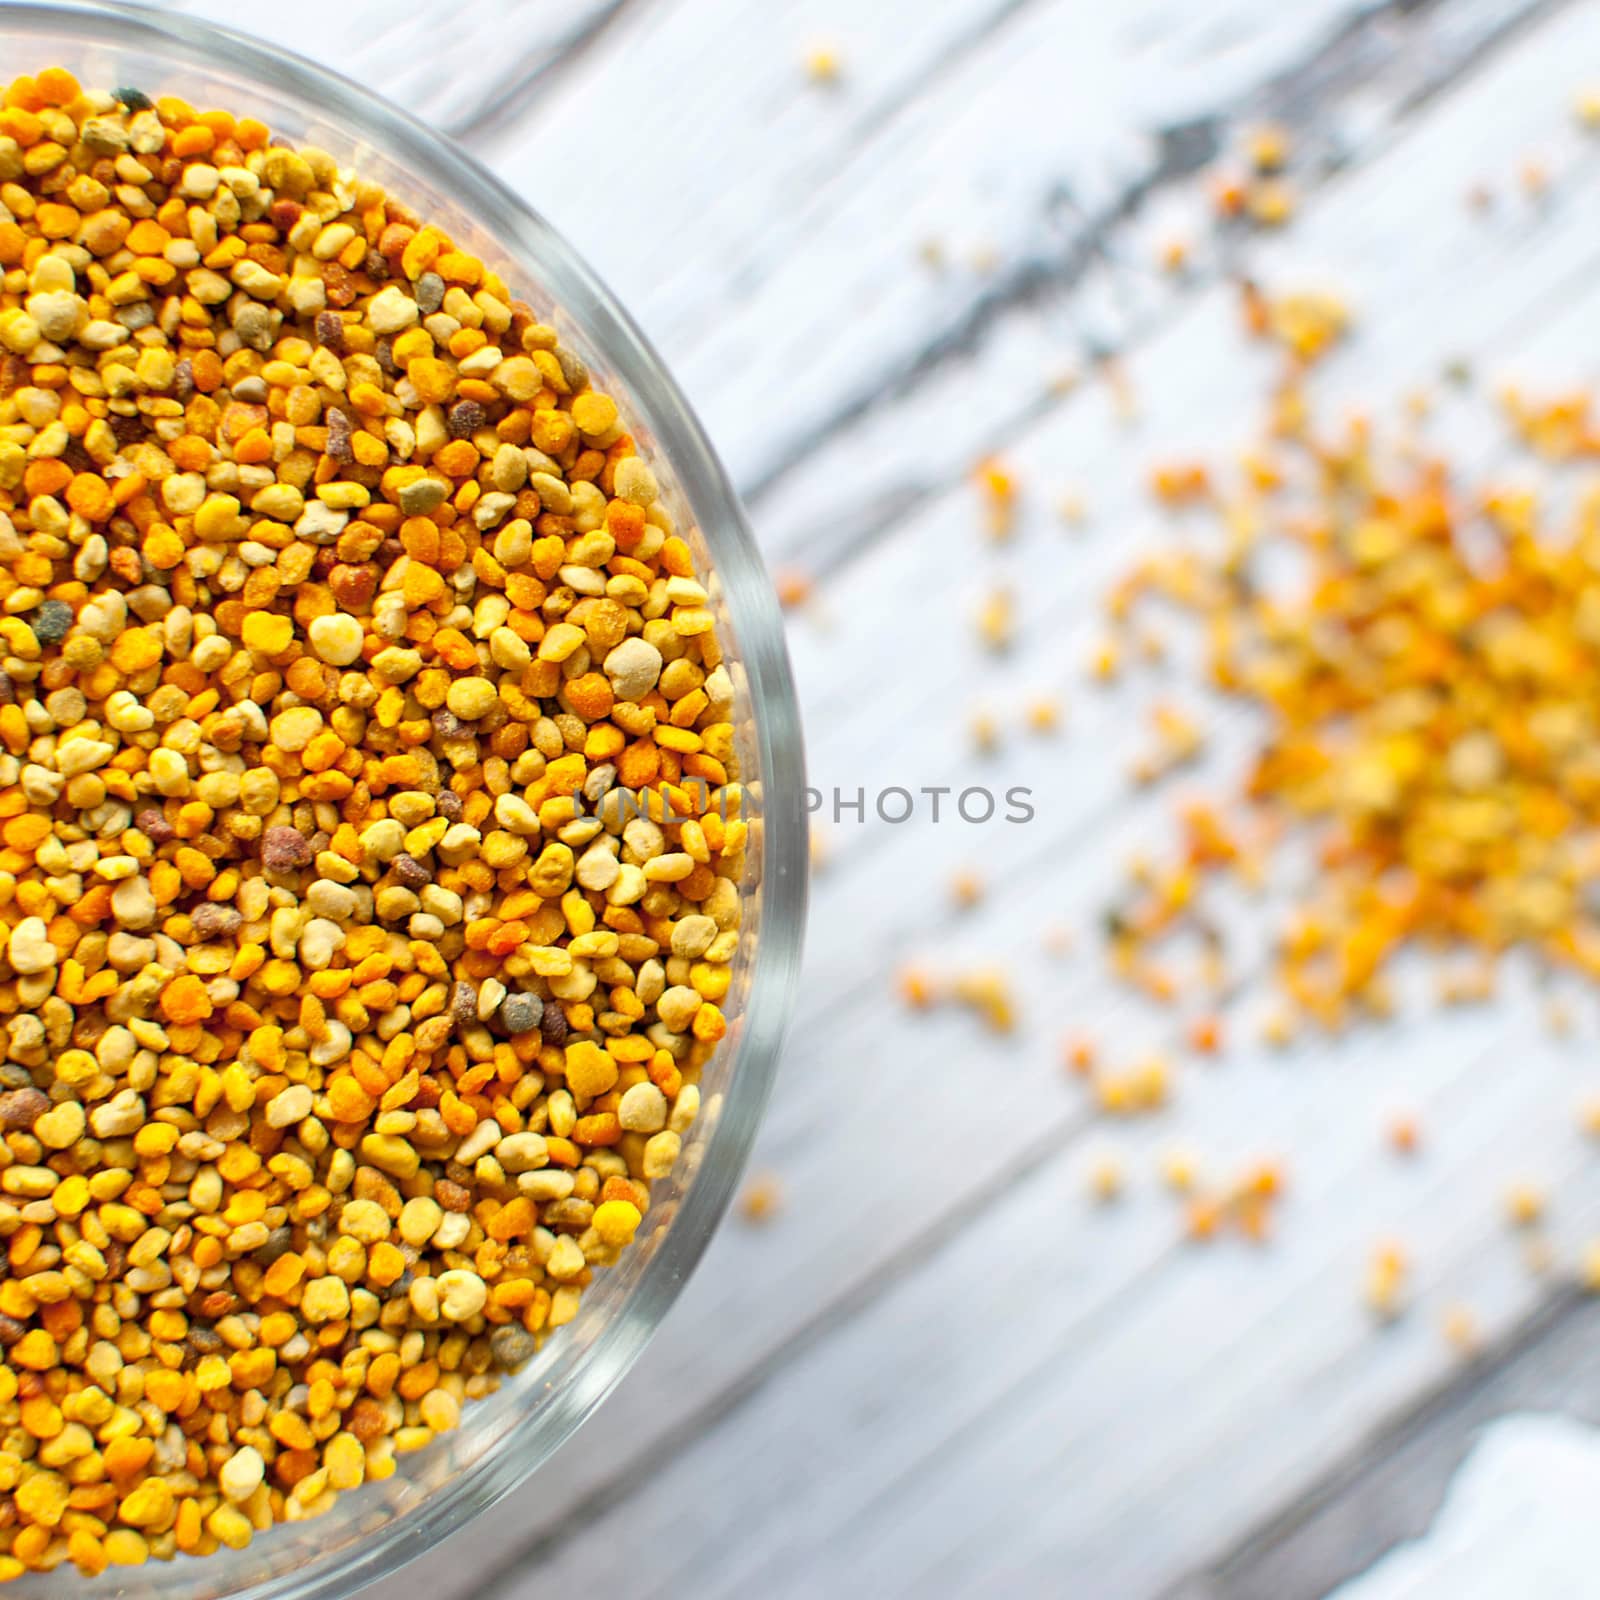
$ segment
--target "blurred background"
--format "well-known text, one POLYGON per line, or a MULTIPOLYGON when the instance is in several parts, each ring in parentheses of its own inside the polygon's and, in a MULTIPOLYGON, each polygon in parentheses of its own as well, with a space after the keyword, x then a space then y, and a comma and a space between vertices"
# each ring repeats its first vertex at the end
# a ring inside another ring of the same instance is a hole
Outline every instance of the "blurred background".
MULTIPOLYGON (((1350 328, 1309 380, 1323 413, 1393 419, 1466 467, 1519 470, 1493 399, 1504 383, 1564 395, 1595 377, 1600 10, 1579 0, 762 0, 463 0, 448 6, 187 3, 359 78, 457 137, 563 229, 629 304, 698 408, 740 488, 787 605, 818 809, 808 972, 790 1049, 746 1194, 658 1339, 610 1403, 529 1486, 397 1581, 442 1600, 616 1590, 634 1596, 1019 1594, 1177 1600, 1322 1597, 1426 1525, 1486 1422, 1527 1410, 1600 1416, 1600 1319, 1584 1295, 1600 1213, 1590 1096, 1600 1092, 1594 1000, 1511 961, 1481 1004, 1474 978, 1401 971, 1389 1019, 1302 1030, 1273 1008, 1269 908, 1222 899, 1205 1004, 1107 952, 1108 910, 1162 873, 1184 796, 1228 793, 1250 758, 1252 718, 1207 695, 1195 630, 1109 636, 1105 598, 1138 562, 1182 539, 1198 461, 1232 472, 1259 434, 1283 352, 1248 333, 1240 304, 1293 343, 1350 328), (969 822, 954 797, 991 793, 995 814, 969 822)), ((1582 1594, 1476 1555, 1432 1596, 1582 1594)), ((1571 1486, 1582 1435, 1518 1437, 1496 1459, 1525 1490, 1544 1467, 1571 1486)))

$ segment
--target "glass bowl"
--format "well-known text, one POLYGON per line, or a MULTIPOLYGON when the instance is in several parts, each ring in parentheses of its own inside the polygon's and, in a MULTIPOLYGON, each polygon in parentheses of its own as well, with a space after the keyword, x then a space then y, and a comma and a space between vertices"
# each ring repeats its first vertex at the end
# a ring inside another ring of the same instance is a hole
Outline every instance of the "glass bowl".
POLYGON ((6 78, 59 64, 89 89, 131 88, 260 118, 285 142, 320 146, 450 233, 558 329, 620 403, 707 578, 738 692, 735 723, 751 829, 743 943, 728 1000, 729 1033, 702 1076, 703 1108, 672 1177, 659 1183, 638 1241, 585 1293, 579 1314, 493 1396, 464 1408, 461 1427, 402 1461, 394 1478, 343 1495, 326 1516, 273 1528, 244 1550, 117 1569, 87 1581, 69 1566, 6 1585, 11 1597, 58 1596, 65 1581, 89 1596, 250 1596, 255 1600, 347 1594, 386 1575, 496 1502, 549 1457, 626 1373, 682 1288, 732 1197, 768 1095, 796 988, 806 896, 806 831, 800 730, 778 607, 738 501, 696 418, 654 351, 605 287, 545 220, 449 141, 351 81, 245 36, 182 16, 87 2, 0 6, 0 55, 6 78))

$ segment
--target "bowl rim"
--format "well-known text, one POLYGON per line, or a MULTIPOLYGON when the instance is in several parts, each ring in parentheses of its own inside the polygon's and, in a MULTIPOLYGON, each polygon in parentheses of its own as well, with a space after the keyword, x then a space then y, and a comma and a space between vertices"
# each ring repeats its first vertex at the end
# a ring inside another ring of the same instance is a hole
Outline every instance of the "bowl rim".
MULTIPOLYGON (((39 33, 77 23, 93 28, 83 43, 159 51, 172 48, 225 62, 227 68, 320 109, 391 161, 450 187, 462 207, 517 263, 537 263, 539 284, 564 306, 581 305, 581 331, 613 367, 632 408, 647 420, 656 448, 695 514, 733 625, 759 768, 751 815, 760 821, 759 917, 747 1001, 739 1020, 736 1060, 705 1155, 627 1296, 589 1346, 568 1387, 541 1402, 541 1451, 510 1449, 522 1424, 425 1501, 320 1558, 231 1592, 239 1600, 301 1600, 353 1591, 388 1576, 486 1510, 552 1457, 630 1369, 697 1266, 733 1196, 771 1090, 798 988, 808 889, 806 789, 801 726, 779 605, 736 492, 694 411, 653 346, 602 279, 537 209, 449 137, 358 82, 275 44, 192 15, 96 0, 8 0, 0 6, 0 36, 39 33)), ((171 1570, 201 1580, 199 1570, 178 1563, 171 1570)))

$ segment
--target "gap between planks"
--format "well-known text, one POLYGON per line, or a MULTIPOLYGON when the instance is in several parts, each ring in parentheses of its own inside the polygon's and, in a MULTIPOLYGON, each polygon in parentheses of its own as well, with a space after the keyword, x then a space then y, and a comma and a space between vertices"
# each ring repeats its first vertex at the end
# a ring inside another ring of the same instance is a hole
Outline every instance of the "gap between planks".
POLYGON ((1332 28, 1326 46, 1229 107, 1159 131, 1161 158, 1079 226, 1052 257, 1025 260, 898 369, 817 425, 749 484, 745 493, 758 518, 767 513, 777 532, 768 538, 778 556, 801 563, 817 578, 832 584, 911 513, 960 484, 972 462, 997 451, 1050 415, 1066 398, 1035 369, 1016 382, 993 384, 997 392, 1023 391, 1023 398, 983 427, 970 429, 962 450, 941 449, 945 470, 880 487, 862 510, 851 514, 786 506, 797 473, 826 478, 829 451, 850 431, 895 415, 928 386, 967 364, 1001 325, 1036 316, 1099 273, 1145 303, 1111 338, 1082 332, 1072 353, 1092 376, 1100 354, 1126 355, 1154 337, 1225 276, 1234 274, 1261 241, 1239 236, 1224 240, 1222 256, 1174 285, 1157 282, 1154 265, 1126 259, 1118 247, 1145 204, 1188 177, 1225 145, 1225 133, 1252 117, 1280 119, 1301 139, 1335 117, 1376 67, 1417 73, 1417 80, 1395 97, 1392 119, 1367 142, 1300 180, 1303 203, 1352 167, 1367 168, 1406 132, 1408 120, 1499 49, 1573 0, 1532 0, 1514 7, 1490 6, 1486 21, 1457 47, 1435 54, 1426 48, 1430 29, 1452 0, 1390 0, 1332 28), (1401 38, 1391 38, 1397 22, 1405 23, 1401 38))
POLYGON ((1477 1358, 1454 1380, 1437 1387, 1404 1413, 1380 1426, 1360 1449, 1296 1501, 1250 1531, 1228 1551, 1167 1591, 1160 1600, 1317 1600, 1364 1571, 1399 1544, 1424 1533, 1442 1503, 1451 1476, 1466 1454, 1478 1428, 1499 1416, 1526 1409, 1554 1409, 1600 1423, 1600 1387, 1592 1354, 1600 1331, 1600 1306, 1573 1286, 1559 1290, 1477 1358))

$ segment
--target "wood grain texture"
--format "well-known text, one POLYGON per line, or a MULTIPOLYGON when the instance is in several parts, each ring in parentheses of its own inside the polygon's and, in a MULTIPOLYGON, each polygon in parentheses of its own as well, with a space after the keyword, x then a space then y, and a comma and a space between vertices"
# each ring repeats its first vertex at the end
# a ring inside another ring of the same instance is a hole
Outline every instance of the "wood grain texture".
POLYGON ((452 0, 446 5, 327 4, 325 0, 276 0, 252 9, 247 19, 230 0, 164 0, 171 8, 252 32, 270 42, 312 58, 378 90, 416 116, 458 136, 469 135, 505 110, 523 103, 567 61, 600 34, 623 10, 628 0, 452 0))
MULTIPOLYGON (((1171 796, 1129 791, 1149 705, 1182 677, 1084 687, 1103 590, 1138 552, 1171 537, 1141 488, 1155 454, 1227 451, 1250 437, 1266 367, 1240 348, 1227 273, 1340 284, 1356 305, 1360 335, 1318 380, 1331 408, 1393 400, 1463 356, 1492 380, 1595 377, 1594 153, 1567 123, 1568 98, 1600 47, 1595 10, 1552 0, 1433 0, 1401 4, 1034 0, 771 0, 576 0, 560 7, 474 0, 439 15, 286 1, 254 21, 454 128, 567 231, 623 294, 683 380, 752 500, 768 554, 824 575, 820 596, 792 633, 814 781, 826 790, 1027 785, 1039 812, 1030 826, 838 824, 816 896, 805 1000, 757 1162, 781 1173, 788 1205, 769 1229, 729 1224, 636 1374, 547 1470, 401 1581, 444 1600, 487 1592, 512 1600, 578 1586, 655 1596, 1010 1593, 1307 1600, 1377 1545, 1354 1540, 1374 1456, 1405 1473, 1418 1396, 1457 1393, 1438 1308, 1469 1301, 1487 1337, 1508 1337, 1558 1291, 1526 1271, 1498 1213, 1502 1185, 1533 1175, 1558 1194, 1550 1242, 1569 1254, 1600 1218, 1600 1175, 1572 1125, 1578 1094, 1597 1086, 1591 1027, 1569 1046, 1542 1037, 1540 994, 1522 974, 1496 1007, 1438 1014, 1421 978, 1395 1026, 1275 1057, 1252 1043, 1261 997, 1247 982, 1228 1002, 1226 1062, 1182 1071, 1173 1113, 1108 1131, 1058 1069, 1057 1040, 1081 1025, 1125 1058, 1175 1042, 1174 1022, 1108 982, 1092 930, 1129 854, 1164 843, 1171 796), (1287 117, 1313 159, 1302 218, 1287 235, 1211 250, 1177 283, 1154 268, 1161 237, 1203 234, 1198 165, 1263 114, 1287 117), (1269 1251, 1184 1249, 1153 1168, 1171 1141, 1191 1142, 1220 1170, 1269 1152, 1292 1163, 1281 1238, 1269 1251), (1022 1032, 1000 1045, 954 1013, 909 1020, 890 997, 893 970, 904 960, 1009 963, 1025 999, 1022 1032), (1416 1256, 1419 1314, 1376 1335, 1356 1299, 1372 1240, 1393 1231, 1416 1256), (987 549, 965 475, 976 455, 1004 443, 1029 497, 1017 542, 987 549), (1099 384, 1055 381, 1099 348, 1123 349, 1140 420, 1130 428, 1099 384), (1000 583, 1018 595, 1019 641, 1001 661, 977 648, 972 611, 1000 583), (1126 1204, 1088 1216, 1086 1169, 1113 1145, 1134 1178, 1126 1204), (1382 1117, 1403 1103, 1429 1131, 1426 1158, 1408 1169, 1381 1150, 1382 1117), (1066 692, 1069 730, 1055 741, 1023 735, 1017 707, 1032 693, 1066 692), (799 63, 810 41, 835 43, 846 69, 836 90, 808 83, 799 63), (1003 751, 977 763, 963 726, 986 703, 1007 726, 1003 751), (1066 487, 1085 492, 1091 524, 1076 536, 1053 525, 1048 504, 1066 487), (1535 152, 1558 176, 1543 207, 1517 194, 1515 172, 1535 152), (991 896, 964 916, 948 903, 950 875, 976 866, 991 896), (1041 935, 1064 922, 1078 935, 1073 958, 1047 955, 1041 935), (1501 198, 1487 215, 1461 203, 1486 178, 1501 198)), ((1434 419, 1454 452, 1488 468, 1508 458, 1498 426, 1458 395, 1434 419)), ((1188 788, 1225 783, 1249 755, 1250 719, 1224 709, 1188 788)), ((1222 908, 1243 975, 1260 972, 1269 928, 1259 905, 1222 908)), ((1447 1455, 1443 1420, 1416 1457, 1447 1455)))
POLYGON ((932 355, 1003 297, 1016 274, 1047 273, 1083 222, 1113 209, 1161 168, 1161 129, 1220 113, 1339 29, 1357 8, 1338 0, 1275 9, 1253 0, 1220 0, 1199 9, 1153 0, 1106 8, 1037 0, 966 0, 931 8, 911 0, 775 4, 755 10, 734 0, 695 0, 653 11, 588 54, 516 130, 488 147, 489 158, 593 256, 665 351, 742 485, 755 488, 809 452, 885 387, 907 383, 932 355), (637 108, 629 123, 598 134, 582 167, 551 160, 559 129, 602 98, 637 108), (819 90, 799 69, 807 40, 834 39, 846 65, 837 89, 819 90), (595 213, 589 185, 626 182, 634 200, 625 220, 595 213), (948 272, 921 269, 918 251, 932 240, 948 254, 948 272), (704 84, 693 98, 655 90, 656 84, 704 84), (995 272, 974 270, 977 255, 993 256, 995 272))
MULTIPOLYGON (((971 461, 1059 403, 1061 379, 1090 371, 1096 354, 1147 338, 1196 294, 1239 265, 1234 250, 1207 247, 1206 190, 1181 176, 1191 143, 1222 146, 1253 120, 1267 116, 1284 121, 1313 156, 1311 182, 1380 160, 1415 106, 1516 30, 1536 7, 1488 3, 1424 8, 1400 17, 1381 7, 1334 27, 1298 67, 1273 74, 1221 115, 1173 122, 1131 176, 1131 187, 1095 205, 1040 219, 1031 247, 975 286, 976 299, 923 353, 860 394, 846 423, 820 429, 803 454, 767 474, 755 498, 765 541, 780 561, 832 571, 916 503, 957 483, 971 461), (1159 248, 1171 238, 1194 245, 1191 271, 1178 281, 1159 270, 1159 248)), ((972 277, 959 255, 945 276, 972 277)))

